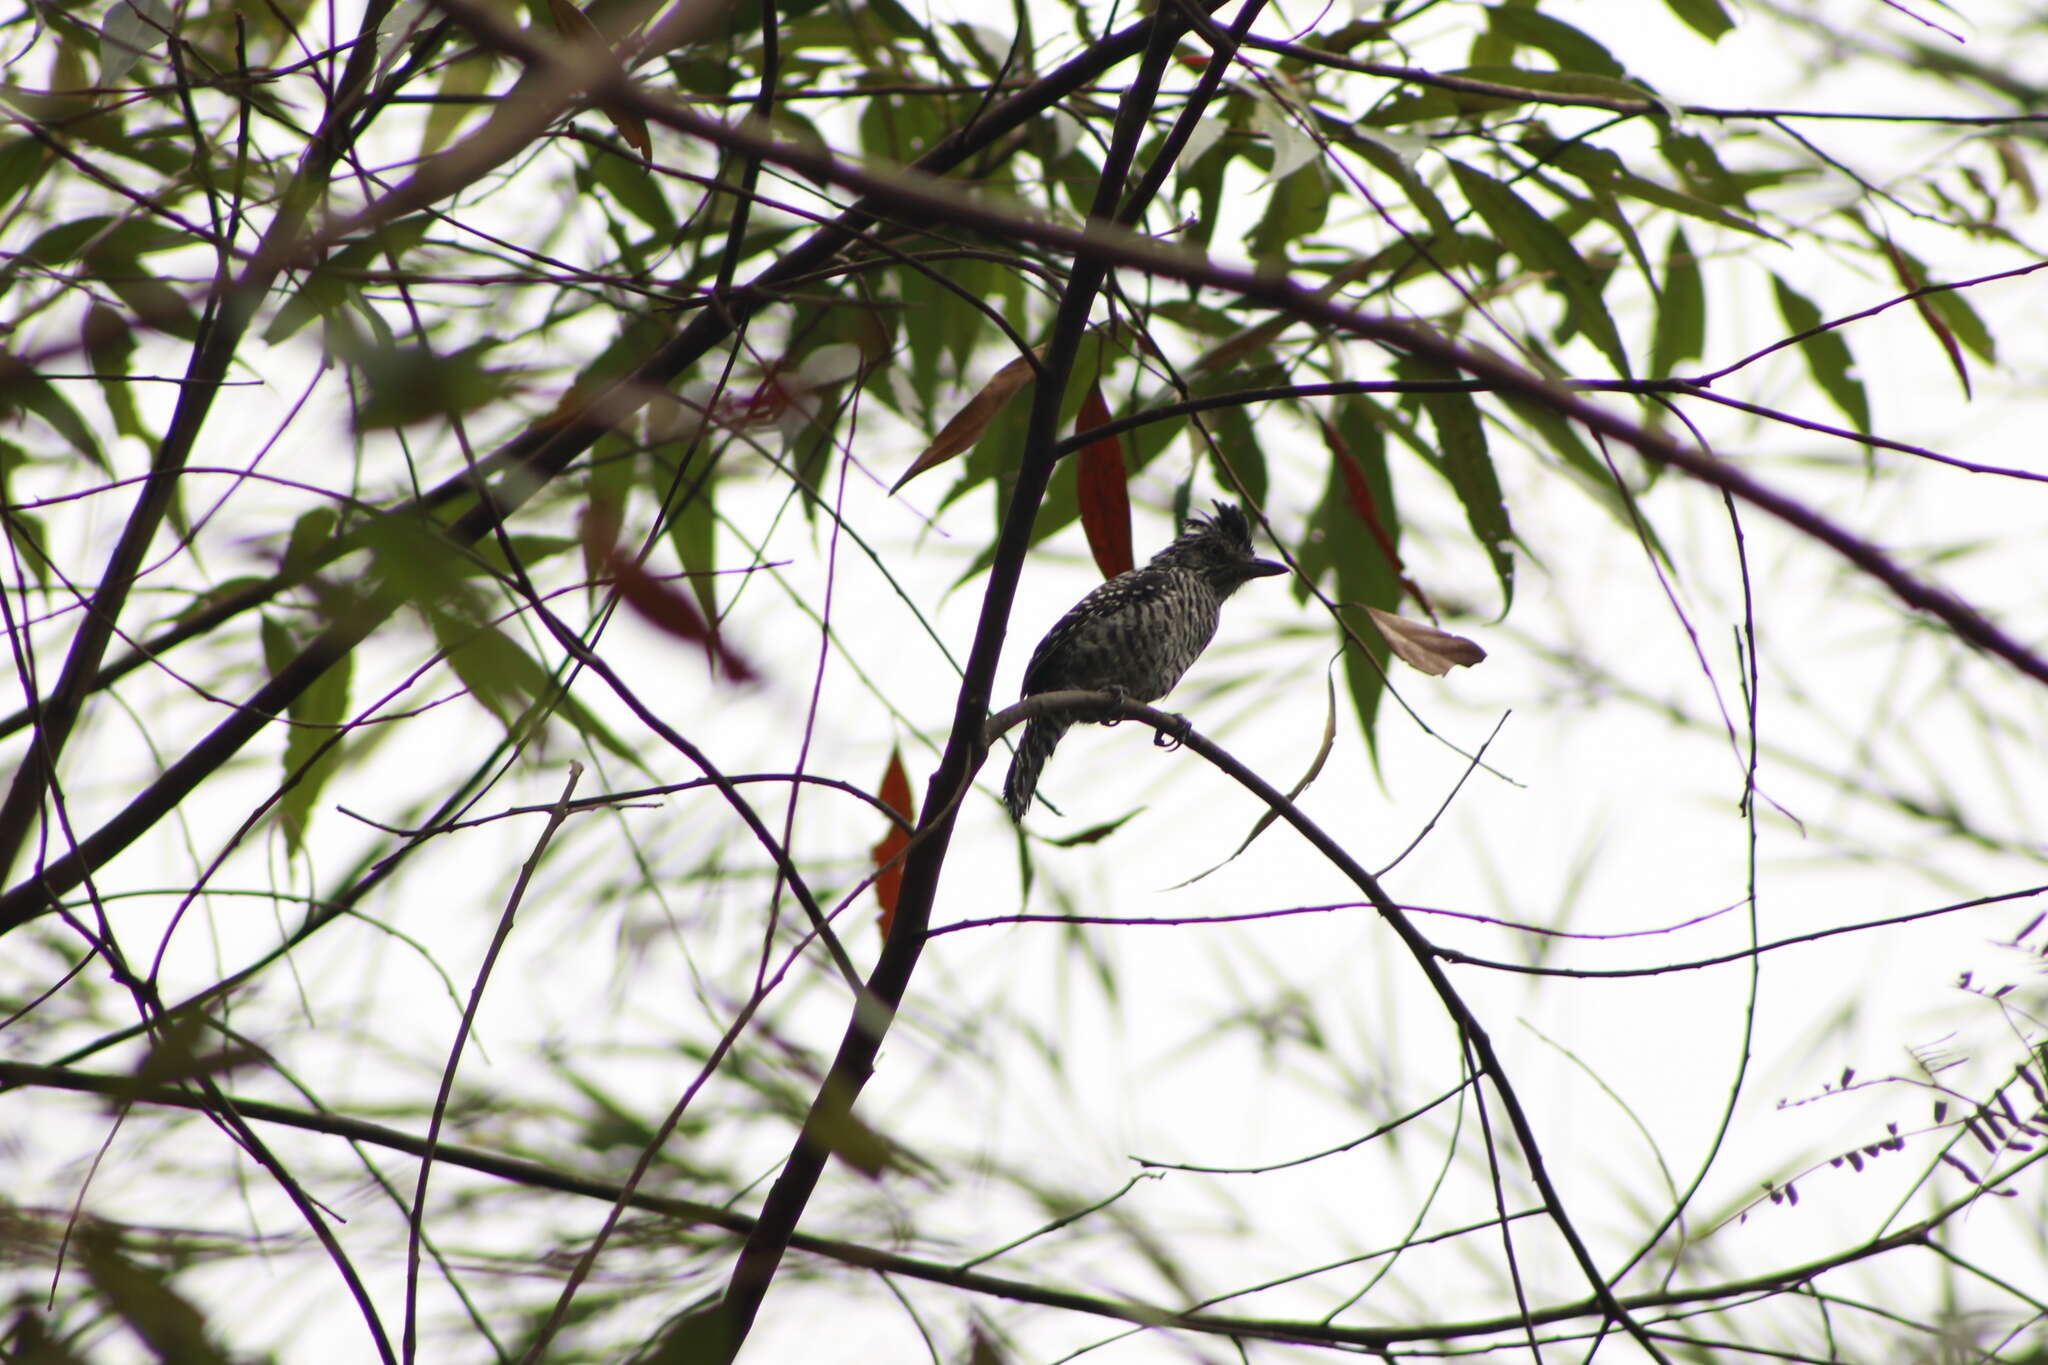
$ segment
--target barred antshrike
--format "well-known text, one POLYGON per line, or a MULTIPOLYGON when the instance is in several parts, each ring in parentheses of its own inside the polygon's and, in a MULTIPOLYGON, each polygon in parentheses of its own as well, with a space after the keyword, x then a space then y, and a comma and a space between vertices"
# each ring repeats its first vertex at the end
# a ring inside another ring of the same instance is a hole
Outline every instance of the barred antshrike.
MULTIPOLYGON (((1180 536, 1143 567, 1124 572, 1096 587, 1054 625, 1035 650, 1024 673, 1022 695, 1074 689, 1112 692, 1130 700, 1151 703, 1167 694, 1216 633, 1222 602, 1249 579, 1286 573, 1285 565, 1254 556, 1248 521, 1238 506, 1217 502, 1215 516, 1192 515, 1180 536)), ((1004 784, 1004 801, 1014 820, 1020 820, 1032 801, 1041 770, 1063 735, 1076 721, 1099 722, 1110 717, 1079 709, 1036 717, 1028 723, 1004 784)))

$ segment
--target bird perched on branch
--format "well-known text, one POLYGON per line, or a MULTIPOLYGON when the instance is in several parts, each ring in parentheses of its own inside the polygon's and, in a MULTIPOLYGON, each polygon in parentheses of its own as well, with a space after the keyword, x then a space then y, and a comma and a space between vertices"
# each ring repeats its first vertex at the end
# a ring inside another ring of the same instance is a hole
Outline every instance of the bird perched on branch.
MULTIPOLYGON (((1237 505, 1215 502, 1215 515, 1192 515, 1180 535, 1145 566, 1125 572, 1096 587, 1058 621, 1035 649, 1024 674, 1022 695, 1077 689, 1111 692, 1147 704, 1166 695, 1215 635, 1223 601, 1250 579, 1286 573, 1284 564, 1255 557, 1247 518, 1237 505)), ((1065 732, 1077 721, 1099 722, 1111 718, 1077 709, 1033 718, 1027 725, 1004 783, 1004 800, 1013 820, 1020 820, 1031 803, 1042 768, 1065 732)))

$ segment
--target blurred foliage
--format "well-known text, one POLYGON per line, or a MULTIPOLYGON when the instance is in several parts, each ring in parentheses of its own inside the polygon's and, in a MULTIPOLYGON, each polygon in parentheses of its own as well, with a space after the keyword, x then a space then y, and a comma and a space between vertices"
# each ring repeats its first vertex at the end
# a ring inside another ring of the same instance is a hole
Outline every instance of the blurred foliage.
MULTIPOLYGON (((48 746, 73 797, 0 814, 8 1058, 106 1071, 100 1108, 70 1109, 55 1161, 92 1208, 91 1151, 110 1126, 165 1198, 159 1229, 0 1207, 20 1298, 0 1351, 20 1361, 303 1358, 244 1282, 341 1187, 374 1188, 349 1250, 296 1238, 324 1313, 359 1266, 376 1263, 358 1329, 393 1356, 703 1359, 736 1222, 826 1074, 810 1016, 847 1010, 795 904, 852 904, 875 874, 893 913, 901 835, 849 797, 698 791, 674 842, 593 801, 548 849, 557 906, 522 908, 569 953, 602 942, 623 982, 659 959, 659 1018, 554 1046, 548 1087, 498 1094, 429 1040, 381 1028, 376 998, 326 995, 321 945, 360 932, 416 995, 453 1009, 484 981, 444 936, 455 910, 409 880, 511 774, 559 773, 565 755, 690 783, 642 724, 654 712, 709 749, 741 671, 721 632, 825 642, 838 670, 908 647, 852 631, 761 546, 800 520, 808 553, 870 562, 908 609, 891 630, 922 647, 945 595, 983 582, 1018 465, 1035 367, 1075 261, 1040 229, 1083 222, 1147 17, 1078 3, 963 14, 867 0, 714 7, 116 2, 30 6, 9 18, 0 153, 0 492, 19 709, 0 723, 9 773, 48 746), (689 624, 664 697, 638 712, 591 682, 620 596, 689 624), (849 472, 941 520, 959 552, 932 572, 843 514, 849 472), (235 1125, 214 1134, 176 1106, 221 1106, 220 1061, 319 1136, 279 1163, 235 1125), (658 107, 582 99, 492 25, 549 54, 617 62, 658 107), (547 1310, 635 1160, 642 1200, 559 1325, 547 1310), (413 1171, 341 1114, 445 1142, 419 1243, 407 1242, 413 1171), (329 1106, 347 1055, 393 1065, 405 1088, 329 1106), (406 776, 372 828, 335 811, 351 777, 406 776), (449 1286, 416 1344, 400 1276, 449 1286), (870 200, 810 158, 824 152, 895 187, 870 200), (248 1040, 237 1021, 275 998, 302 1001, 248 1040), (759 842, 793 827, 802 846, 779 868, 759 842), (138 843, 186 874, 112 861, 138 843), (189 1066, 123 1073, 174 1043, 189 1066), (265 1201, 301 1177, 296 1212, 265 1201), (595 506, 620 536, 579 531, 595 506)), ((2019 59, 2043 38, 2039 18, 1994 16, 1964 45, 1940 37, 1949 7, 1504 2, 1262 16, 1223 68, 1228 6, 1183 38, 1141 130, 1135 174, 1159 185, 1135 231, 1512 359, 1666 429, 1751 375, 1703 368, 1766 320, 1814 388, 1763 419, 1879 434, 1890 415, 1823 283, 1858 278, 1865 306, 1906 301, 1964 393, 2030 339, 1999 335, 1954 262, 2030 265, 2044 99, 2019 59), (1864 71, 1869 115, 1896 149, 1879 175, 1827 150, 1833 122, 1685 101, 1743 85, 1718 46, 1760 31, 1812 62, 1864 71), (1942 104, 1971 123, 1934 131, 1898 110, 1942 104)), ((1369 748, 1396 707, 1375 608, 1474 632, 1517 629, 1534 580, 1518 492, 1540 477, 1584 496, 1617 539, 1682 574, 1643 496, 1661 476, 1529 396, 1491 394, 1427 360, 1273 313, 1239 292, 1122 269, 1114 275, 1063 397, 1061 437, 1098 460, 1084 485, 1064 458, 1037 515, 1033 543, 1128 512, 1108 469, 1155 515, 1228 494, 1258 509, 1369 748)), ((835 1212, 851 1241, 791 1260, 770 1313, 823 1322, 835 1295, 890 1291, 992 1234, 919 1214, 972 1182, 999 1187, 1055 1248, 1118 1249, 1132 1295, 1194 1305, 1212 1276, 1142 1213, 862 1111, 828 1134, 856 1189, 835 1212)), ((2030 1156, 2048 1098, 2024 1011, 1975 991, 2010 1029, 1999 1074, 1948 1090, 1937 1059, 1899 1081, 1945 1094, 1912 1159, 1965 1174, 1962 1195, 2041 1199, 2030 1156)), ((1371 1128, 1393 1117, 1393 1082, 1279 972, 1250 963, 1214 1028, 1371 1128)), ((2041 1359, 2038 1302, 1960 1261, 1911 1311, 1925 1330, 1886 1359, 2041 1359)), ((990 1087, 991 1031, 1013 1034, 1065 1085, 1057 1027, 995 1002, 921 1014, 935 1086, 990 1087)), ((1913 782, 1847 765, 1824 775, 1915 828, 2017 859, 2038 847, 1965 811, 1933 759, 1913 782)), ((1838 1359, 1831 1322, 1705 1289, 1656 1323, 1682 1334, 1692 1309, 1729 1310, 1686 1350, 1838 1359)), ((1008 1335, 1047 1306, 988 1281, 949 1296, 933 1359, 1039 1359, 1008 1335)), ((880 687, 854 729, 888 810, 929 809, 903 773, 944 736, 880 687)), ((1682 1200, 1640 1210, 1653 1249, 1624 1290, 1743 1277, 1683 1240, 1682 1200)), ((1434 1301, 1422 1275, 1400 1320, 1516 1319, 1518 1281, 1482 1222, 1487 1301, 1434 1301)), ((1386 1144, 1485 1175, 1467 1096, 1386 1144)), ((1571 656, 1559 676, 1697 731, 1723 726, 1571 656)), ((1020 843, 1025 887, 1061 849, 1116 845, 1124 815, 1092 810, 1084 834, 1020 843)), ((767 680, 793 748, 818 728, 803 676, 767 680)), ((1117 966, 1077 933, 1067 965, 1117 1008, 1117 966)), ((1078 1301, 1100 1291, 1093 1273, 1049 1250, 1030 1272, 1078 1301)), ((2025 752, 2032 726, 1974 698, 1985 735, 2025 752)), ((1444 1328, 1443 1349, 1524 1339, 1512 1328, 1444 1328)), ((1832 1160, 1898 1164, 1894 1130, 1832 1160)), ((59 1083, 19 1071, 11 1104, 26 1113, 59 1083)), ((479 917, 503 868, 461 868, 479 917)), ((1340 1321, 1345 1294, 1317 1291, 1302 1320, 1340 1321)))

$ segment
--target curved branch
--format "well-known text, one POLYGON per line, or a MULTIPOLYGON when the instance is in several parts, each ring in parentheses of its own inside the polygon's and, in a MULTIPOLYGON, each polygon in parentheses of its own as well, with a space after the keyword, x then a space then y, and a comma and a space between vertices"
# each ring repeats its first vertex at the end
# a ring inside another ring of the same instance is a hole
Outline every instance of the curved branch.
POLYGON ((1144 723, 1195 752, 1265 802, 1361 891, 1403 942, 1495 1086, 1547 1212, 1591 1285, 1600 1312, 1629 1332, 1654 1359, 1665 1358, 1614 1293, 1569 1216, 1547 1168, 1536 1134, 1486 1030, 1447 977, 1435 946, 1380 886, 1377 879, 1283 794, 1220 747, 1194 730, 1186 719, 1106 692, 1067 691, 1036 694, 992 717, 984 736, 989 739, 1032 715, 1078 707, 1144 723))

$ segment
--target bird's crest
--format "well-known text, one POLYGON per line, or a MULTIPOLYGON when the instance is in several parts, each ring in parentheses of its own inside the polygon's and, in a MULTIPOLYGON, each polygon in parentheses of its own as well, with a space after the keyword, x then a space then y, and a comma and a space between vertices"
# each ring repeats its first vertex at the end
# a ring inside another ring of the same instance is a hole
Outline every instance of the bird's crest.
POLYGON ((1156 556, 1154 561, 1187 558, 1190 551, 1213 555, 1220 550, 1224 555, 1251 558, 1254 554, 1249 521, 1237 504, 1214 501, 1215 514, 1196 512, 1189 516, 1180 535, 1156 556))

